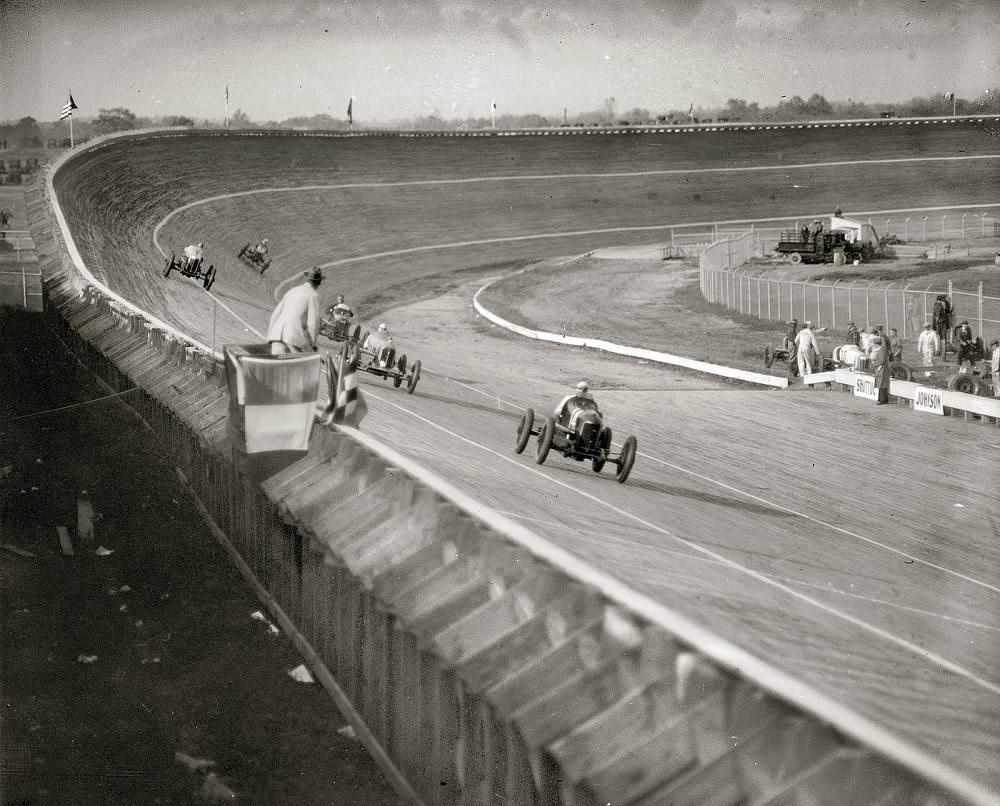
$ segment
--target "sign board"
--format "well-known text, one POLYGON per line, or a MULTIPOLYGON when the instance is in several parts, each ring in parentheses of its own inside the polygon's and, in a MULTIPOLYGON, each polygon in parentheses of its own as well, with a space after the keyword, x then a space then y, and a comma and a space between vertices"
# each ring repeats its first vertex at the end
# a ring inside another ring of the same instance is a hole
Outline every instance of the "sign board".
POLYGON ((854 396, 863 398, 877 402, 877 389, 875 385, 875 379, 873 375, 856 374, 854 381, 854 396))
POLYGON ((914 394, 914 402, 913 407, 914 411, 920 411, 944 416, 944 410, 942 390, 928 387, 916 387, 914 394))

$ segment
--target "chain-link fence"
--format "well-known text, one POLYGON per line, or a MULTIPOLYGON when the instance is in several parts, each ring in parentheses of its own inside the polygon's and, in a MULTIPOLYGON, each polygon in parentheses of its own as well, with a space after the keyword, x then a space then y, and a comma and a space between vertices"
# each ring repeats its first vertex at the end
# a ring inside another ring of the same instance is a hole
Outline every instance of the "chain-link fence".
MULTIPOLYGON (((961 289, 949 281, 946 286, 862 280, 823 282, 769 278, 766 268, 744 266, 752 257, 772 254, 782 231, 798 229, 801 220, 788 219, 787 226, 743 229, 738 235, 714 228, 719 238, 700 252, 701 290, 706 300, 763 320, 780 321, 795 318, 833 329, 845 327, 850 320, 860 328, 881 324, 897 330, 902 338, 913 338, 931 318, 936 297, 947 294, 953 305, 953 324, 968 319, 974 331, 987 341, 1000 336, 1000 298, 984 294, 982 282, 975 288, 961 289)), ((871 223, 879 234, 901 232, 897 237, 908 243, 993 237, 1000 224, 986 212, 932 215, 909 213, 893 216, 855 218, 871 223)), ((924 242, 919 252, 934 250, 934 256, 968 254, 945 243, 929 246, 924 242)))

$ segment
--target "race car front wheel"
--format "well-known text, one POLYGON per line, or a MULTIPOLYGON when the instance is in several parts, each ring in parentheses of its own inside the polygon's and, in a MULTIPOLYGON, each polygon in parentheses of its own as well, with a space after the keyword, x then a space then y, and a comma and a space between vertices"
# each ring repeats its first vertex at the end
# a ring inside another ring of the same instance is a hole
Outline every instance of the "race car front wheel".
POLYGON ((547 457, 552 444, 555 431, 555 424, 553 418, 547 417, 543 424, 539 433, 536 451, 536 464, 543 464, 547 457))
POLYGON ((517 431, 517 436, 515 450, 516 454, 521 454, 526 447, 531 436, 531 433, 534 422, 534 409, 528 408, 522 416, 517 431))
POLYGON ((618 462, 618 470, 615 477, 616 481, 623 484, 627 479, 633 466, 637 449, 637 439, 633 436, 629 436, 624 442, 618 462))

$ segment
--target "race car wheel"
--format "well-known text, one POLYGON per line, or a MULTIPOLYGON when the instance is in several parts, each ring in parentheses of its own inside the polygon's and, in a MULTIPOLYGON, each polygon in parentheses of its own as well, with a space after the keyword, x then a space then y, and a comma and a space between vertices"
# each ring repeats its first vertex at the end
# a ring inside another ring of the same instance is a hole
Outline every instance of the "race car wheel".
POLYGON ((803 258, 801 254, 797 252, 792 252, 789 256, 789 260, 793 265, 797 265, 801 263, 803 258))
POLYGON ((393 386, 398 389, 401 385, 403 380, 403 375, 393 375, 393 386))
POLYGON ((356 325, 349 339, 353 343, 362 343, 362 330, 361 325, 356 325))
POLYGON ((637 439, 633 436, 629 436, 624 442, 620 456, 618 460, 618 470, 615 477, 616 481, 623 484, 627 479, 633 466, 637 449, 637 439))
POLYGON ((952 376, 948 381, 948 388, 966 394, 979 395, 981 391, 981 385, 978 379, 970 374, 959 373, 952 376))
POLYGON ((251 245, 249 242, 242 247, 238 253, 238 257, 242 258, 250 247, 251 245))
POLYGON ((595 457, 592 461, 592 468, 594 472, 600 473, 607 461, 607 454, 611 447, 612 439, 612 432, 611 428, 603 428, 600 433, 598 441, 598 446, 602 452, 601 458, 595 457))
POLYGON ((530 438, 534 422, 534 409, 528 408, 522 416, 517 431, 517 438, 515 448, 516 454, 521 454, 526 447, 530 438))
POLYGON ((774 360, 774 356, 771 346, 764 347, 764 363, 766 368, 770 368, 773 364, 774 360))
POLYGON ((536 464, 543 464, 547 457, 552 444, 555 431, 555 423, 552 417, 547 417, 544 422, 539 432, 536 453, 536 464))
POLYGON ((412 394, 416 387, 420 377, 421 362, 417 359, 412 365, 407 385, 407 393, 412 394))
POLYGON ((398 370, 401 374, 405 374, 407 363, 407 358, 405 354, 402 354, 399 358, 397 362, 397 366, 398 370))
POLYGON ((889 374, 890 378, 903 381, 910 381, 912 378, 912 372, 910 368, 907 364, 900 362, 894 362, 889 365, 889 374))
POLYGON ((169 276, 174 266, 174 256, 172 255, 166 262, 164 273, 164 276, 167 277, 169 276))
POLYGON ((262 276, 268 268, 270 264, 270 260, 265 260, 261 265, 260 272, 259 272, 262 276))
POLYGON ((211 265, 204 278, 204 290, 209 291, 214 283, 216 274, 215 267, 211 265))

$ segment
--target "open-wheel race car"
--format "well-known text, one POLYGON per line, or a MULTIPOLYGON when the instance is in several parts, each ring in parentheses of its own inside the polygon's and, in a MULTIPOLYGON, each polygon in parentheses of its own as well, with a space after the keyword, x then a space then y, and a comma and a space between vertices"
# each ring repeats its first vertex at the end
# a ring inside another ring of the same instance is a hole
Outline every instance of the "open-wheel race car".
POLYGON ((262 275, 269 267, 271 260, 255 246, 251 243, 247 243, 239 251, 237 257, 246 265, 257 270, 262 275))
POLYGON ((340 312, 337 306, 330 306, 326 310, 324 315, 321 319, 319 334, 335 342, 346 342, 351 346, 363 343, 368 334, 360 324, 352 324, 353 313, 340 312))
POLYGON ((523 452, 532 436, 537 436, 536 462, 543 465, 551 449, 577 461, 590 460, 593 471, 600 473, 608 461, 616 466, 615 480, 623 484, 627 479, 633 466, 637 449, 637 439, 633 436, 628 436, 617 454, 612 453, 612 429, 603 424, 602 417, 595 405, 593 408, 582 407, 566 412, 562 418, 545 417, 535 429, 535 411, 527 408, 518 425, 515 452, 519 454, 523 452))
POLYGON ((172 271, 178 271, 184 276, 202 280, 205 290, 210 290, 216 278, 216 271, 214 265, 210 265, 207 270, 203 270, 203 258, 189 259, 184 256, 177 258, 172 253, 165 263, 164 276, 168 278, 172 271))
POLYGON ((353 359, 358 370, 372 374, 387 380, 391 379, 395 388, 399 388, 405 381, 407 394, 412 394, 416 388, 421 374, 421 362, 417 360, 408 365, 406 354, 401 354, 397 357, 394 345, 388 344, 366 348, 363 341, 354 341, 353 345, 349 342, 347 346, 349 350, 348 355, 353 359))

